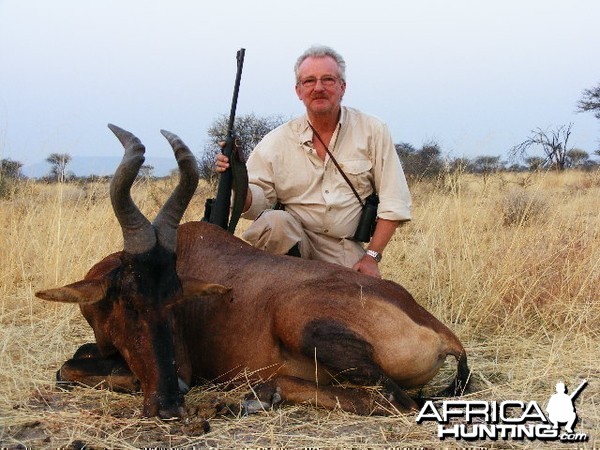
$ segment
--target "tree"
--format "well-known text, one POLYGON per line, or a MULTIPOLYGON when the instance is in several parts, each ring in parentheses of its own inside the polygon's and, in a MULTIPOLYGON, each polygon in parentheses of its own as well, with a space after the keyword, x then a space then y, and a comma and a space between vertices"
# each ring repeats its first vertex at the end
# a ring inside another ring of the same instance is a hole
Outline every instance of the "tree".
POLYGON ((455 158, 448 161, 446 169, 448 173, 457 173, 461 174, 467 171, 467 168, 471 166, 471 161, 467 158, 461 157, 463 158, 455 158))
POLYGON ((21 171, 23 164, 20 162, 9 159, 2 159, 0 162, 0 198, 5 198, 10 196, 17 184, 17 180, 24 178, 21 171))
POLYGON ((138 178, 148 179, 152 179, 154 176, 154 166, 145 164, 143 164, 140 168, 139 172, 138 173, 138 178))
POLYGON ((51 163, 51 168, 49 176, 53 181, 62 182, 66 181, 68 175, 67 171, 67 167, 70 162, 72 158, 69 154, 52 153, 45 159, 50 165, 51 163))
POLYGON ((589 154, 585 151, 577 148, 573 148, 567 152, 567 156, 569 161, 569 165, 572 167, 580 167, 585 165, 589 159, 589 154))
POLYGON ((526 157, 524 161, 529 169, 529 170, 533 172, 536 171, 543 169, 545 161, 545 158, 538 156, 532 156, 530 157, 526 157))
POLYGON ((412 144, 403 142, 404 143, 395 144, 394 143, 396 152, 402 161, 403 157, 404 158, 408 157, 413 154, 417 151, 413 145, 412 144))
MULTIPOLYGON (((237 116, 234 125, 234 134, 238 144, 241 148, 244 156, 246 159, 254 148, 266 134, 284 122, 283 118, 280 116, 259 117, 253 114, 237 116)), ((215 161, 216 154, 220 151, 219 142, 226 140, 227 128, 229 120, 228 116, 222 115, 214 121, 208 130, 209 141, 205 147, 205 151, 199 161, 200 177, 210 182, 216 182, 215 161)))
POLYGON ((594 112, 596 118, 600 119, 600 82, 596 87, 589 89, 585 89, 582 94, 582 97, 579 101, 577 105, 577 112, 594 112))
POLYGON ((472 170, 476 173, 480 173, 489 174, 497 171, 501 168, 502 164, 500 160, 500 156, 477 156, 471 163, 472 170))
POLYGON ((543 130, 540 128, 532 131, 530 137, 521 143, 513 147, 510 151, 511 157, 526 157, 527 151, 532 147, 541 147, 546 157, 545 158, 543 166, 556 168, 558 170, 563 170, 567 167, 568 161, 567 152, 569 151, 568 146, 568 141, 571 133, 572 123, 566 126, 564 125, 559 127, 555 130, 550 132, 543 130))
POLYGON ((405 143, 395 144, 396 151, 402 163, 405 174, 408 178, 419 180, 426 178, 430 178, 438 176, 442 172, 444 165, 441 156, 441 148, 437 142, 432 141, 424 144, 421 149, 417 150, 411 144, 405 143))
POLYGON ((476 173, 482 174, 483 178, 484 185, 487 183, 489 176, 496 172, 500 169, 502 165, 499 156, 479 156, 472 161, 470 165, 471 169, 476 173))
POLYGON ((23 167, 23 163, 9 159, 2 159, 0 162, 0 178, 17 179, 23 178, 23 174, 21 172, 21 168, 23 167))

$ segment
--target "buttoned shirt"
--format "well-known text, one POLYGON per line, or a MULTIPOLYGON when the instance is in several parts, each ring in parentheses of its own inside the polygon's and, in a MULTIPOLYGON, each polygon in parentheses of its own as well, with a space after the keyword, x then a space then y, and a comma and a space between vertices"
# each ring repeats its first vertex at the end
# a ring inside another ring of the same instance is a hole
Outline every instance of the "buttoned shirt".
MULTIPOLYGON (((253 220, 263 211, 273 207, 278 201, 310 231, 338 238, 351 238, 354 234, 360 217, 362 206, 328 155, 322 161, 313 145, 313 133, 308 121, 308 117, 304 115, 279 126, 264 137, 251 154, 247 162, 252 202, 250 208, 242 217, 253 220)), ((329 145, 329 149, 363 200, 375 191, 379 194, 378 218, 397 221, 410 221, 411 198, 401 164, 397 154, 387 125, 378 119, 350 107, 342 107, 340 119, 329 145)))

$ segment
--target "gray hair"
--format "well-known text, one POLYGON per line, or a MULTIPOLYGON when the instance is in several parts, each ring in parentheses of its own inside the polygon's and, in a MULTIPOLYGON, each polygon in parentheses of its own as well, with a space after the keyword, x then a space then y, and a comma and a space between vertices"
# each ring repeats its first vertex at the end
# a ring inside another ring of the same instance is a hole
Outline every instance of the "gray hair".
POLYGON ((302 63, 305 60, 310 57, 330 57, 334 59, 337 63, 342 81, 345 81, 345 73, 346 65, 345 61, 341 55, 331 48, 327 46, 319 45, 314 45, 308 49, 298 58, 294 67, 294 71, 296 79, 296 81, 299 81, 299 68, 302 63))

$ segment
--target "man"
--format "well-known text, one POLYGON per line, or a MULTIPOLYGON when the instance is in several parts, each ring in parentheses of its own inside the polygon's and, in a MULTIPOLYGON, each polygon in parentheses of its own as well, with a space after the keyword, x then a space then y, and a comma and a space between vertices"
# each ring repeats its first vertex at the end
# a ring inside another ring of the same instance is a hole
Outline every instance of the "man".
MULTIPOLYGON (((400 223, 410 220, 411 199, 403 171, 387 126, 377 119, 350 108, 340 106, 346 87, 344 59, 330 47, 316 46, 310 48, 299 57, 295 66, 296 93, 306 108, 306 115, 287 122, 266 135, 248 158, 249 189, 242 217, 254 221, 242 237, 256 247, 278 254, 295 254, 307 258, 337 263, 376 277, 381 277, 378 265, 386 246, 400 223), (362 207, 352 190, 327 153, 326 146, 363 200, 373 192, 377 192, 380 200, 375 231, 366 251, 360 243, 352 239, 360 218, 362 207), (279 202, 285 210, 272 209, 279 202)), ((229 166, 227 158, 220 154, 217 158, 217 171, 222 172, 229 166)))
POLYGON ((560 382, 556 384, 556 393, 551 396, 546 409, 548 413, 548 418, 552 423, 554 429, 558 429, 560 423, 566 423, 566 432, 572 434, 573 432, 573 427, 577 419, 575 408, 573 402, 573 397, 568 395, 566 392, 566 387, 564 383, 560 382))

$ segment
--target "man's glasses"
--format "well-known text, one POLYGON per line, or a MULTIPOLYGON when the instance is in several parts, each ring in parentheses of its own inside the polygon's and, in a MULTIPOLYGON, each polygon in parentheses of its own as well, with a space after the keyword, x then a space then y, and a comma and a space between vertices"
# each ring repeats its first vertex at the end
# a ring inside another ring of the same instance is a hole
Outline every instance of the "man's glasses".
POLYGON ((324 87, 331 87, 335 85, 340 78, 333 76, 325 76, 320 78, 313 77, 309 77, 303 80, 299 81, 300 85, 305 88, 314 88, 319 80, 321 83, 324 87))

